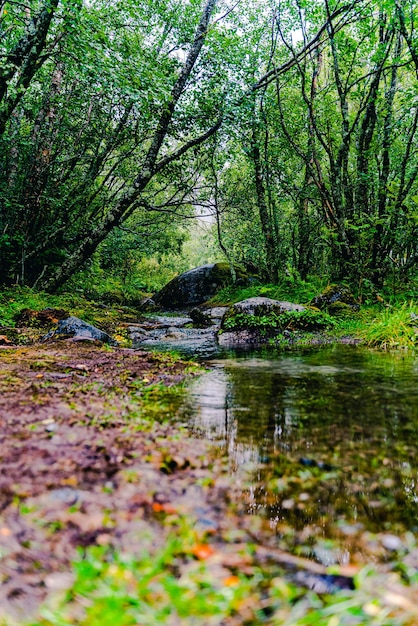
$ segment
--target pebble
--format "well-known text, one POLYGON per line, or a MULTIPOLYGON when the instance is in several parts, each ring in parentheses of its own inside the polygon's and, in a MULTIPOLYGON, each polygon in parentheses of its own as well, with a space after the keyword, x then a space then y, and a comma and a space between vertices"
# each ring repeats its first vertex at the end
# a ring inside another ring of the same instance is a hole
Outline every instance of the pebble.
POLYGON ((388 550, 395 551, 401 550, 403 546, 403 544, 400 538, 394 535, 388 534, 381 536, 381 542, 384 548, 388 550))

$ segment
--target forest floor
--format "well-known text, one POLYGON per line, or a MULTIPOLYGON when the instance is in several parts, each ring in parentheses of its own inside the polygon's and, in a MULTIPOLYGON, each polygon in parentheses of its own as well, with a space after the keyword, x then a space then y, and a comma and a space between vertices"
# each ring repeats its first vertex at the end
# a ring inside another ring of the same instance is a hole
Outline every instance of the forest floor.
MULTIPOLYGON (((230 483, 223 460, 209 444, 192 437, 176 412, 182 395, 182 382, 200 371, 197 365, 174 357, 125 348, 111 348, 90 342, 68 339, 0 349, 0 583, 0 625, 28 624, 166 624, 170 625, 207 624, 234 626, 245 624, 329 624, 330 608, 324 618, 317 608, 334 602, 283 581, 283 566, 326 579, 326 567, 270 547, 261 519, 246 515, 239 501, 240 485, 230 483)), ((339 568, 338 577, 361 621, 346 622, 378 624, 418 623, 413 592, 392 577, 366 583, 360 599, 354 601, 349 590, 359 570, 339 568)), ((337 594, 337 614, 347 612, 337 594)))
MULTIPOLYGON (((179 424, 171 424, 163 419, 175 404, 177 393, 170 394, 170 388, 192 374, 195 369, 185 362, 136 350, 102 347, 89 343, 66 340, 41 345, 2 349, 0 355, 0 451, 1 465, 0 494, 1 608, 3 616, 21 623, 35 616, 39 604, 48 594, 71 587, 73 580, 70 565, 77 555, 77 549, 95 545, 135 551, 147 535, 152 537, 154 551, 164 543, 169 529, 173 527, 173 517, 193 516, 196 532, 194 543, 187 549, 198 559, 205 556, 205 537, 224 525, 228 516, 225 481, 216 482, 222 467, 208 457, 208 447, 201 441, 193 440, 179 424), (168 515, 171 522, 167 525, 161 524, 168 515)), ((225 578, 232 573, 218 562, 217 566, 225 578)), ((236 565, 236 558, 225 556, 226 560, 236 565)))

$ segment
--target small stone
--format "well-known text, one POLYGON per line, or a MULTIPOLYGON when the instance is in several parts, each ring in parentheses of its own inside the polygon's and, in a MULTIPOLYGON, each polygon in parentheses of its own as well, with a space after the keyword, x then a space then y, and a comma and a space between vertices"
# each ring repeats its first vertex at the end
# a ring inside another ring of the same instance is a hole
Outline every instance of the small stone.
POLYGON ((44 580, 45 587, 51 591, 64 591, 70 588, 74 582, 75 578, 75 574, 68 572, 56 572, 46 576, 44 580))
POLYGON ((293 509, 295 505, 295 501, 292 499, 287 499, 282 501, 281 507, 284 509, 293 509))
POLYGON ((52 433, 57 431, 59 427, 59 426, 56 422, 52 422, 52 423, 46 425, 45 427, 45 431, 48 432, 52 433))
POLYGON ((388 550, 395 551, 401 550, 403 546, 403 544, 400 538, 394 535, 388 534, 381 536, 381 542, 384 548, 388 550))
POLYGON ((74 505, 79 499, 80 495, 78 491, 69 487, 64 487, 51 490, 48 495, 51 500, 55 500, 63 503, 69 506, 74 505))

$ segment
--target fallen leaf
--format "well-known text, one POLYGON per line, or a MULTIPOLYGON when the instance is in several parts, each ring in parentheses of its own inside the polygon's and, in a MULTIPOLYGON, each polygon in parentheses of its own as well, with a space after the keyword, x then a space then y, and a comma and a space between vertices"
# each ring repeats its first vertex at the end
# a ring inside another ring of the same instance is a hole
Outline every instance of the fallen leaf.
POLYGON ((75 487, 78 485, 78 481, 77 476, 73 475, 61 480, 60 483, 62 485, 71 486, 75 487))
POLYGON ((175 508, 171 504, 167 503, 160 503, 156 502, 152 504, 153 511, 157 513, 162 512, 166 513, 167 514, 173 514, 177 512, 175 508))
POLYGON ((215 551, 213 547, 207 544, 196 544, 192 549, 192 554, 196 557, 201 560, 204 560, 209 558, 214 555, 215 551))

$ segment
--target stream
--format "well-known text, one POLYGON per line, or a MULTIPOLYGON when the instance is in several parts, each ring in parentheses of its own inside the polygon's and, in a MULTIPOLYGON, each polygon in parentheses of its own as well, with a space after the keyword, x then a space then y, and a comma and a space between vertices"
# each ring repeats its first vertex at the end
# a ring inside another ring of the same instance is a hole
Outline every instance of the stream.
MULTIPOLYGON (((221 454, 227 455, 230 474, 242 490, 242 501, 245 513, 262 517, 276 536, 279 544, 329 565, 384 559, 403 548, 407 537, 418 532, 417 483, 418 386, 418 359, 409 353, 386 353, 350 345, 334 345, 286 352, 266 347, 238 352, 232 350, 208 351, 199 357, 211 369, 189 385, 183 411, 192 432, 213 442, 221 454)), ((189 344, 184 351, 190 356, 189 344)))

